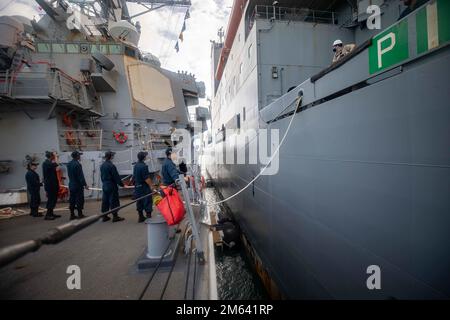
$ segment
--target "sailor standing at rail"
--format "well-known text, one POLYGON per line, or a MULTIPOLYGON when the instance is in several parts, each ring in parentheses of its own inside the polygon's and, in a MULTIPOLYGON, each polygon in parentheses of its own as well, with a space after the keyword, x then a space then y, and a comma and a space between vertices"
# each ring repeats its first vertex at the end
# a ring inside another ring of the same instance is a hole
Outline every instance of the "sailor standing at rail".
MULTIPOLYGON (((166 158, 163 163, 161 168, 162 182, 165 186, 167 186, 175 183, 181 173, 177 168, 173 160, 175 156, 171 147, 166 148, 166 158)), ((185 180, 187 180, 187 177, 185 177, 185 180)))
POLYGON ((27 165, 27 172, 25 176, 27 186, 27 190, 29 194, 29 198, 30 214, 33 217, 40 217, 44 216, 39 212, 39 206, 41 202, 40 193, 40 187, 43 185, 40 181, 40 177, 36 171, 39 164, 35 161, 31 160, 27 165))
MULTIPOLYGON (((119 186, 123 187, 124 185, 118 173, 116 166, 112 162, 115 153, 111 151, 107 151, 105 154, 105 160, 100 169, 102 185, 102 206, 101 211, 106 212, 112 209, 119 207, 120 205, 118 190, 119 186)), ((119 217, 117 211, 112 212, 113 218, 112 222, 117 222, 125 220, 123 217, 119 217)), ((111 219, 107 215, 103 216, 103 221, 107 221, 111 219)))
POLYGON ((53 220, 62 216, 53 213, 55 207, 57 202, 57 197, 59 189, 59 183, 56 170, 59 165, 56 160, 56 153, 48 151, 45 152, 46 160, 43 162, 42 167, 44 183, 44 188, 47 194, 47 206, 46 204, 47 212, 44 220, 53 220))
POLYGON ((86 183, 82 167, 80 161, 82 153, 78 151, 75 151, 71 153, 72 159, 67 165, 67 168, 69 180, 69 190, 70 194, 69 198, 70 220, 76 219, 80 219, 85 217, 82 212, 84 205, 84 189, 89 190, 89 188, 86 183), (77 208, 78 218, 75 214, 75 208, 77 208))
MULTIPOLYGON (((136 199, 142 197, 151 193, 154 188, 150 175, 148 167, 145 161, 148 154, 147 152, 139 152, 137 156, 139 161, 135 165, 133 171, 133 179, 135 184, 135 188, 134 195, 136 199)), ((151 218, 152 208, 152 196, 149 196, 136 202, 136 207, 139 216, 138 223, 144 222, 147 218, 151 218), (146 217, 145 217, 143 213, 144 209, 146 213, 146 217)))

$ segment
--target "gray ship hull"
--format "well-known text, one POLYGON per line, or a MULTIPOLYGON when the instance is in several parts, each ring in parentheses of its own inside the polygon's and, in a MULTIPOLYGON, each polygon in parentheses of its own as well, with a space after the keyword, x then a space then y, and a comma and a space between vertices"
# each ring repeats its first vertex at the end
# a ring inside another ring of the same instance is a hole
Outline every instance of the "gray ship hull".
MULTIPOLYGON (((436 52, 402 67, 402 72, 298 113, 284 144, 280 150, 279 172, 272 176, 262 176, 240 195, 227 202, 251 244, 281 291, 289 298, 374 299, 450 298, 450 149, 448 144, 450 135, 450 48, 448 46, 436 52), (381 273, 381 290, 369 290, 366 283, 369 276, 366 269, 372 265, 380 266, 381 273)), ((225 165, 211 164, 207 167, 223 197, 230 196, 245 186, 261 170, 259 165, 225 165)), ((270 128, 278 128, 282 137, 291 118, 286 117, 273 123, 270 128)), ((345 70, 339 75, 345 81, 345 70)))

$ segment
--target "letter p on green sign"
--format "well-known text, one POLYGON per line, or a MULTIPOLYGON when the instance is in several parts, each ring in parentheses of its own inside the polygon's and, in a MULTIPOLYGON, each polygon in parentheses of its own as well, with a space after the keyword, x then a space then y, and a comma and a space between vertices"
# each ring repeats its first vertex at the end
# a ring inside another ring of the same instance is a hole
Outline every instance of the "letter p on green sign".
POLYGON ((371 75, 382 70, 399 63, 404 60, 408 59, 409 55, 408 42, 408 28, 407 19, 390 28, 373 38, 372 44, 369 48, 369 71, 371 75))

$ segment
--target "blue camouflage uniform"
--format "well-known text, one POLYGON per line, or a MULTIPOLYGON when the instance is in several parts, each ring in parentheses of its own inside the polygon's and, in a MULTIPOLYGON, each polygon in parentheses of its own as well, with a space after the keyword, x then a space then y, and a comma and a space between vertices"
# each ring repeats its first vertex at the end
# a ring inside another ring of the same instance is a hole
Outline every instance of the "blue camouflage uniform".
POLYGON ((25 177, 27 186, 27 190, 29 195, 29 204, 31 211, 31 215, 33 216, 37 216, 38 214, 38 209, 41 202, 40 193, 40 188, 42 184, 41 184, 39 175, 34 171, 30 169, 28 169, 25 177))
POLYGON ((67 164, 67 168, 69 180, 69 189, 70 193, 69 202, 69 208, 72 213, 76 207, 79 212, 83 209, 84 205, 84 189, 87 185, 84 175, 81 163, 78 160, 74 159, 67 164))
POLYGON ((43 162, 42 167, 44 182, 44 188, 47 194, 47 201, 46 208, 51 212, 48 212, 49 215, 53 214, 53 210, 56 206, 58 193, 59 189, 59 182, 57 176, 56 168, 58 167, 58 164, 47 159, 43 162))
MULTIPOLYGON (((138 161, 134 167, 133 174, 135 185, 135 189, 134 194, 135 198, 139 198, 143 196, 151 193, 151 189, 145 180, 149 178, 150 175, 147 164, 143 161, 138 161)), ((141 213, 145 210, 147 217, 151 217, 152 207, 152 196, 150 196, 136 202, 137 211, 141 213)))
POLYGON ((169 158, 166 158, 163 163, 161 171, 163 185, 169 185, 175 183, 175 181, 179 178, 180 172, 177 168, 173 161, 169 158))
MULTIPOLYGON (((118 191, 118 186, 124 187, 124 185, 120 177, 116 167, 110 160, 106 160, 101 166, 100 169, 102 185, 102 212, 106 212, 112 209, 120 206, 119 196, 118 191)), ((117 211, 112 214, 117 216, 117 211)))

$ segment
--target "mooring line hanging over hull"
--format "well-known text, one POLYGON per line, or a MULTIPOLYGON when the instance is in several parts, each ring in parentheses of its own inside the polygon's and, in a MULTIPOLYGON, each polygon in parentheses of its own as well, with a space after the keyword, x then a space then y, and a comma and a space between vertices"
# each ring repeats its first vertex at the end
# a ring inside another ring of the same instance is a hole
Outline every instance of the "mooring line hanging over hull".
POLYGON ((297 100, 297 105, 295 110, 294 111, 287 128, 285 133, 280 143, 275 151, 269 160, 269 161, 266 166, 262 169, 261 170, 258 175, 253 178, 248 184, 234 194, 230 196, 223 200, 212 203, 206 203, 207 206, 214 206, 228 201, 235 197, 244 191, 256 181, 265 171, 270 165, 275 157, 279 152, 279 151, 285 140, 289 132, 294 119, 300 107, 302 102, 303 92, 301 89, 299 92, 299 96, 297 100))

